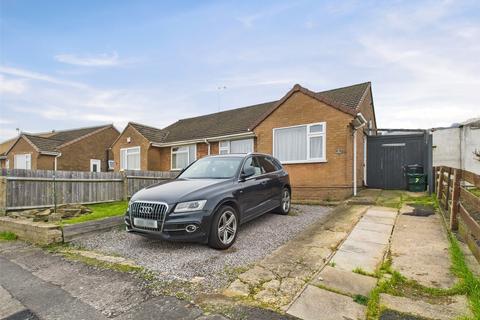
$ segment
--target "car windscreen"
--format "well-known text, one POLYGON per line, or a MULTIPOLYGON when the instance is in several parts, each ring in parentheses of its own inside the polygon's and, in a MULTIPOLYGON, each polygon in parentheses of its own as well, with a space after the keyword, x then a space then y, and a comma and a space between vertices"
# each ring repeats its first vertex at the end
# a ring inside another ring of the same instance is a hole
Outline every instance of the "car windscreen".
POLYGON ((182 173, 178 178, 193 179, 226 179, 233 178, 236 174, 243 160, 243 157, 208 157, 199 160, 195 162, 182 173))

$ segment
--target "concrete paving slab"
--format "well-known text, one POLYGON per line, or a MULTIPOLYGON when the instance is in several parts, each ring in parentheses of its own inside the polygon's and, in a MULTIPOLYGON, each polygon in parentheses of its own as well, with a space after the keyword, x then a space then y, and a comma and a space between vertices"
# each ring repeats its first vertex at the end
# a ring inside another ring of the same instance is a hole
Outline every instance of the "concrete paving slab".
POLYGON ((288 310, 287 313, 289 314, 305 320, 316 320, 320 319, 327 320, 350 319, 364 319, 366 310, 366 307, 356 303, 349 297, 308 285, 299 297, 288 310))
POLYGON ((355 253, 339 250, 332 259, 331 261, 335 263, 335 268, 337 268, 348 271, 352 271, 357 268, 361 268, 362 270, 367 272, 374 273, 379 265, 380 265, 381 261, 375 257, 367 256, 362 253, 355 253))
POLYGON ((395 221, 395 217, 387 217, 389 216, 384 217, 373 215, 363 215, 365 216, 361 219, 364 221, 376 223, 378 223, 390 225, 394 225, 395 221))
POLYGON ((449 242, 439 215, 435 214, 428 216, 415 216, 400 214, 392 238, 391 250, 393 261, 392 267, 408 278, 415 280, 425 286, 443 288, 451 288, 457 280, 450 270, 451 265, 449 251, 449 242))
POLYGON ((393 228, 393 226, 391 225, 368 221, 362 219, 356 226, 355 228, 359 228, 360 229, 374 231, 379 232, 386 233, 390 234, 393 228))
POLYGON ((359 229, 355 229, 349 234, 349 239, 356 241, 356 242, 367 241, 380 244, 386 245, 389 243, 390 235, 389 233, 382 233, 369 230, 359 229))
POLYGON ((463 316, 471 316, 471 313, 468 307, 468 302, 465 296, 457 296, 451 297, 451 301, 447 304, 431 304, 417 299, 413 300, 408 298, 393 296, 386 294, 380 294, 380 304, 388 309, 394 310, 403 313, 429 319, 444 320, 457 319, 463 316))
POLYGON ((354 239, 348 237, 346 241, 341 245, 340 250, 358 253, 363 253, 370 256, 379 258, 383 257, 383 253, 386 249, 386 245, 378 243, 367 241, 363 241, 359 242, 354 239))
POLYGON ((311 283, 311 284, 325 287, 345 294, 352 295, 360 294, 367 297, 371 290, 376 286, 377 280, 376 278, 362 275, 330 266, 326 266, 320 273, 311 283))
POLYGON ((12 297, 8 291, 6 290, 0 285, 0 319, 5 319, 11 316, 24 310, 25 310, 25 308, 19 301, 12 297))

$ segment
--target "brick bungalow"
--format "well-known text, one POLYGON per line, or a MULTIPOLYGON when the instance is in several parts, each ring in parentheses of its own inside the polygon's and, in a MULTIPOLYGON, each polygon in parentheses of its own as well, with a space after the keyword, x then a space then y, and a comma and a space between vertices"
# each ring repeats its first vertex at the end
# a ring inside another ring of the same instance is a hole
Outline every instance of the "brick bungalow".
POLYGON ((157 170, 161 171, 180 170, 198 158, 211 154, 259 152, 272 154, 280 160, 290 174, 294 199, 341 199, 349 196, 363 185, 364 175, 366 136, 368 130, 377 128, 370 81, 346 87, 320 92, 313 92, 296 84, 284 97, 279 100, 192 118, 183 119, 163 129, 155 128, 130 122, 112 146, 116 170, 130 169, 139 170, 157 170))
POLYGON ((13 169, 50 170, 57 169, 57 170, 80 171, 108 171, 109 166, 108 162, 112 158, 108 156, 110 146, 119 134, 118 130, 111 124, 107 125, 59 131, 53 131, 49 133, 35 134, 30 134, 24 133, 20 134, 3 154, 2 168, 13 169))

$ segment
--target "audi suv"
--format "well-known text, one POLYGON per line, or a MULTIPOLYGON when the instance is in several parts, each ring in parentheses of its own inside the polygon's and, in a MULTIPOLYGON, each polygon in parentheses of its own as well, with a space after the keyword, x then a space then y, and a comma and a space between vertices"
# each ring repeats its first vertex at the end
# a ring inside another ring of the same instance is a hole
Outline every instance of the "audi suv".
POLYGON ((168 240, 200 242, 217 249, 227 249, 235 242, 240 225, 264 214, 272 211, 285 215, 289 213, 291 202, 291 189, 288 174, 277 159, 269 155, 256 153, 235 154, 208 156, 194 162, 182 171, 176 179, 159 183, 140 190, 131 197, 125 217, 126 231, 144 236, 168 240))

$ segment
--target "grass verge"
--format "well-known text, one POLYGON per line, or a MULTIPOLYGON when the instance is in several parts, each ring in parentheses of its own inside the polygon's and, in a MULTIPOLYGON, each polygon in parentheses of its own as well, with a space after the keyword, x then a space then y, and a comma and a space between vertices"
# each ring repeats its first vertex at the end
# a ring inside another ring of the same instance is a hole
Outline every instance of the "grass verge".
POLYGON ((92 213, 87 214, 80 216, 67 219, 61 221, 60 224, 74 224, 89 221, 101 219, 116 216, 122 215, 127 211, 128 201, 120 201, 119 202, 115 202, 95 204, 87 206, 92 210, 92 213))
POLYGON ((7 231, 2 231, 4 232, 0 232, 0 241, 12 241, 17 239, 17 235, 11 232, 7 231))

